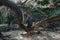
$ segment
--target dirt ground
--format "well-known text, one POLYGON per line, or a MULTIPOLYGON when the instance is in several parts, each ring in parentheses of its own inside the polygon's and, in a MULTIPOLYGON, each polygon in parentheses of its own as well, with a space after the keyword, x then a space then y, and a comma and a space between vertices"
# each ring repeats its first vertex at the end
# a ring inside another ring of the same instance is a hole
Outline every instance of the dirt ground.
POLYGON ((8 37, 4 39, 9 40, 60 40, 60 33, 59 35, 60 31, 56 32, 43 31, 40 32, 43 34, 35 34, 31 37, 26 37, 26 35, 24 36, 20 34, 26 34, 26 32, 25 31, 17 30, 15 31, 3 32, 1 33, 5 35, 11 35, 8 37))

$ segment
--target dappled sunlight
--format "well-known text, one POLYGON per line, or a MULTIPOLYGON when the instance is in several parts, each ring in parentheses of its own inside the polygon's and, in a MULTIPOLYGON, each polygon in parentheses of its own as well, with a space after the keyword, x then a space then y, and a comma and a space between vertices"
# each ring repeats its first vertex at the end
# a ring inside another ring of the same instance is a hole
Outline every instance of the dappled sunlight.
POLYGON ((21 0, 9 0, 15 3, 17 3, 21 0))
POLYGON ((12 40, 12 39, 21 40, 49 40, 50 39, 55 40, 59 40, 60 38, 60 34, 55 32, 52 32, 42 31, 41 30, 42 34, 35 34, 31 36, 33 37, 27 37, 20 34, 27 33, 24 31, 17 30, 19 31, 13 31, 7 32, 3 32, 4 35, 8 35, 6 34, 10 35, 10 38, 7 39, 11 39, 12 40))
POLYGON ((0 0, 0 40, 60 40, 60 5, 57 4, 60 3, 60 0, 0 0))

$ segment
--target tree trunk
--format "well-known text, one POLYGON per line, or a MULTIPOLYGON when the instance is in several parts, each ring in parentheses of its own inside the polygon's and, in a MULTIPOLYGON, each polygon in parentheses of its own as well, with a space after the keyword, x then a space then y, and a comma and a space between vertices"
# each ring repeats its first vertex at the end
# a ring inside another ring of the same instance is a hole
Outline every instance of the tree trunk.
POLYGON ((19 27, 25 30, 26 30, 25 26, 22 24, 23 20, 22 11, 21 12, 21 7, 19 7, 14 3, 12 1, 6 0, 0 0, 0 5, 5 5, 6 6, 15 12, 17 16, 17 18, 19 22, 19 27))

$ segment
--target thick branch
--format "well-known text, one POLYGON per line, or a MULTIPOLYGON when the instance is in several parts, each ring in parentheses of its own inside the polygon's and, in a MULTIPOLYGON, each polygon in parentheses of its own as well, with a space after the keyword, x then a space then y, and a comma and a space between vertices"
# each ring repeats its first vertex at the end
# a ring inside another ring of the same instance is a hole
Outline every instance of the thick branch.
POLYGON ((36 22, 35 27, 38 26, 36 27, 40 27, 45 25, 50 22, 58 20, 60 20, 60 15, 56 16, 55 16, 51 18, 45 19, 46 20, 36 22))

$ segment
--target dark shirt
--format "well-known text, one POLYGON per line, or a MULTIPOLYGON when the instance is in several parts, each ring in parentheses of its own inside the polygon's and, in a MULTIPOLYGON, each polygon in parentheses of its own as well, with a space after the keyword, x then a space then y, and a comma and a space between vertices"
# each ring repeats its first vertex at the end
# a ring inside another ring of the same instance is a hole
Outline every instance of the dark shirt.
POLYGON ((34 21, 34 19, 33 18, 28 16, 26 20, 26 24, 27 23, 29 28, 31 28, 32 24, 34 21))

